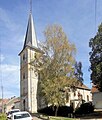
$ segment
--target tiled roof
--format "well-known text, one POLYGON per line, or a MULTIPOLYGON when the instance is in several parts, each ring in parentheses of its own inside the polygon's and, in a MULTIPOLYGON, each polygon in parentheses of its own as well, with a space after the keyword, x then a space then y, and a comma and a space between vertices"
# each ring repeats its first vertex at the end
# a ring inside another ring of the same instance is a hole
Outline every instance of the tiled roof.
POLYGON ((14 103, 20 103, 20 99, 19 101, 15 101, 14 103))
POLYGON ((91 91, 93 93, 99 92, 98 88, 94 85, 93 84, 91 91))
POLYGON ((90 88, 89 88, 85 85, 82 83, 78 84, 76 87, 81 89, 85 89, 90 90, 90 88))
POLYGON ((6 104, 6 105, 10 105, 19 100, 19 98, 13 97, 10 99, 9 100, 6 104))
MULTIPOLYGON (((3 99, 3 104, 6 104, 9 100, 10 99, 3 99)), ((0 99, 0 106, 2 106, 2 99, 0 99)))

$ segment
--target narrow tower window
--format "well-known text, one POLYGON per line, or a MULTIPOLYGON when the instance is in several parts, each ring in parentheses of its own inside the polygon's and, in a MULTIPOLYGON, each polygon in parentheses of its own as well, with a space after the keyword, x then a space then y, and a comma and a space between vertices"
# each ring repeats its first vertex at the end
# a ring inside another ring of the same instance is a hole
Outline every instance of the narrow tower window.
POLYGON ((25 73, 23 73, 23 79, 25 79, 25 73))
POLYGON ((23 62, 25 59, 25 54, 23 54, 23 62))

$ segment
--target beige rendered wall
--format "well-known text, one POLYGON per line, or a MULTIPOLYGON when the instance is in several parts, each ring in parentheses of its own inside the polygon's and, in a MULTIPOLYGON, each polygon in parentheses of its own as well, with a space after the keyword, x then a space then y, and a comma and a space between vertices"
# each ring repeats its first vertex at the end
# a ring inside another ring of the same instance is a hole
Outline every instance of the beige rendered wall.
POLYGON ((82 99, 86 101, 84 102, 92 101, 92 95, 90 90, 80 89, 77 88, 74 92, 71 88, 69 94, 69 99, 67 103, 65 104, 69 106, 70 106, 72 100, 74 103, 74 107, 76 108, 79 103, 80 101, 81 103, 81 96, 79 96, 79 94, 82 95, 82 99), (86 97, 89 96, 89 99, 86 97))
POLYGON ((95 108, 98 109, 102 109, 102 92, 95 92, 97 93, 93 93, 93 103, 95 108))
POLYGON ((34 60, 35 55, 35 51, 33 49, 27 48, 21 53, 20 58, 21 61, 20 64, 21 62, 20 67, 21 65, 20 74, 21 74, 20 77, 21 81, 20 79, 20 85, 21 101, 21 109, 24 109, 23 101, 25 100, 25 109, 26 109, 31 112, 33 113, 37 112, 37 90, 38 76, 36 72, 35 71, 33 65, 32 67, 30 63, 33 59, 34 60), (25 53, 25 60, 23 60, 23 56, 25 53), (25 78, 23 78, 23 76, 25 73, 25 78))

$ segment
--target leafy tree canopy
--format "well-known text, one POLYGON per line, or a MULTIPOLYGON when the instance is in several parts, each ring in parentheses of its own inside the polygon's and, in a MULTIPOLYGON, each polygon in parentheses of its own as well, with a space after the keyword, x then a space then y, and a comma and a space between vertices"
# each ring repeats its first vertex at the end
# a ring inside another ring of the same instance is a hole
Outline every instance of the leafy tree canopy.
POLYGON ((98 29, 98 31, 95 37, 90 39, 89 46, 91 48, 91 52, 89 53, 90 57, 90 61, 91 65, 90 67, 91 71, 91 79, 93 83, 93 84, 97 85, 98 88, 101 92, 102 90, 102 22, 98 29))
POLYGON ((46 99, 48 103, 54 106, 57 106, 57 108, 60 106, 65 104, 65 92, 64 94, 65 88, 66 86, 70 86, 75 85, 76 81, 76 78, 74 72, 75 59, 74 58, 76 51, 75 45, 70 43, 68 39, 61 26, 57 25, 50 25, 45 29, 44 33, 46 41, 42 44, 40 44, 40 48, 43 52, 45 54, 36 54, 36 55, 35 59, 33 63, 36 69, 40 74, 40 81, 42 89, 43 94, 44 94, 46 99))

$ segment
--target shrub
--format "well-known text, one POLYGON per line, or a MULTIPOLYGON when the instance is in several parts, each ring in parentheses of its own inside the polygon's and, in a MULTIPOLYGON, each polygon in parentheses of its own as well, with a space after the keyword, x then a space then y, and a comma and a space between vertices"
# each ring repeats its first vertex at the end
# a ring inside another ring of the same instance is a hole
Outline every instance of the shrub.
POLYGON ((94 105, 93 107, 92 102, 87 102, 89 103, 85 103, 81 104, 81 106, 75 110, 75 114, 80 114, 78 115, 84 114, 88 114, 93 112, 94 110, 94 105))
MULTIPOLYGON (((57 115, 60 116, 67 117, 69 113, 73 113, 73 111, 72 107, 66 106, 61 106, 58 108, 58 112, 57 115)), ((55 116, 55 108, 54 106, 54 110, 52 106, 48 106, 50 107, 47 107, 38 111, 38 112, 46 115, 55 116)))

